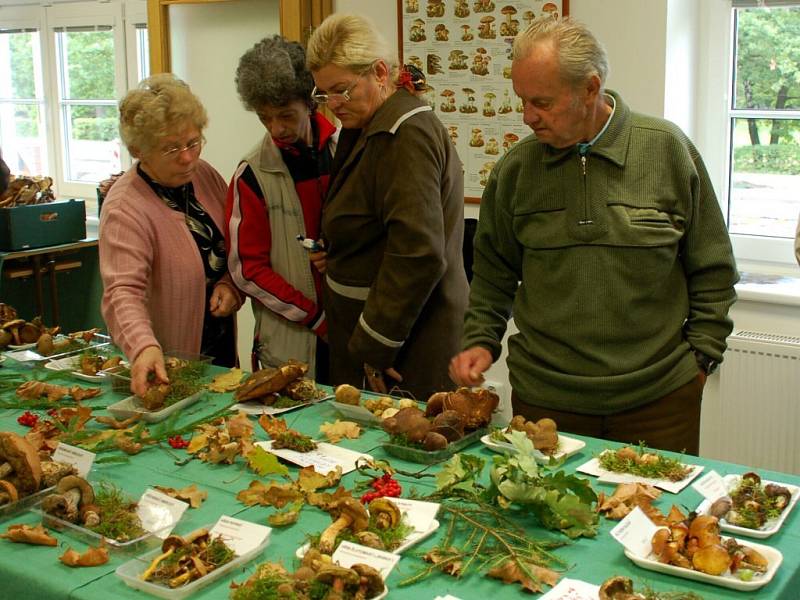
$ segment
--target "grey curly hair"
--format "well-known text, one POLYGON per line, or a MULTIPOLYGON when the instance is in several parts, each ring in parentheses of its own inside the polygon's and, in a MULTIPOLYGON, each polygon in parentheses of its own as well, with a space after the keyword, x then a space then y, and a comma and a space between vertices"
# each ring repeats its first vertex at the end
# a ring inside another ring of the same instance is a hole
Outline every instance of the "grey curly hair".
POLYGON ((246 109, 250 111, 258 110, 266 105, 274 107, 283 106, 295 100, 307 102, 312 109, 314 105, 310 97, 314 84, 312 75, 305 65, 305 51, 299 43, 286 40, 278 34, 270 38, 265 38, 257 43, 241 57, 237 68, 235 80, 237 91, 246 109))

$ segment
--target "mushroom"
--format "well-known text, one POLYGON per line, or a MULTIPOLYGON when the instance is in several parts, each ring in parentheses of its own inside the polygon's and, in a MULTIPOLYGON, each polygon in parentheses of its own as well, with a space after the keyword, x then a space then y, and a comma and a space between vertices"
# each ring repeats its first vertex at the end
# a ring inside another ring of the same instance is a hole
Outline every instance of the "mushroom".
POLYGON ((354 586, 360 583, 360 577, 358 573, 353 570, 333 564, 329 564, 322 567, 316 575, 315 581, 332 586, 331 590, 325 598, 329 600, 341 600, 344 596, 345 587, 354 586))
POLYGON ((385 546, 380 537, 374 532, 365 530, 357 533, 355 537, 361 545, 372 548, 383 550, 385 550, 385 546))
POLYGON ((43 332, 43 329, 40 325, 40 320, 37 322, 35 318, 33 322, 25 322, 19 329, 19 338, 22 344, 28 344, 36 342, 43 332))
POLYGON ((426 435, 423 441, 423 450, 430 452, 437 451, 446 449, 448 445, 448 439, 440 433, 433 431, 429 431, 426 435))
POLYGON ((629 598, 636 598, 633 595, 633 584, 631 579, 623 576, 615 576, 605 581, 601 586, 598 592, 598 600, 621 600, 629 598))
POLYGON ((0 480, 0 487, 3 489, 0 492, 0 505, 11 504, 17 501, 19 497, 16 487, 11 483, 5 480, 0 480))
POLYGON ((16 488, 19 494, 24 496, 39 491, 42 475, 41 464, 35 448, 24 438, 13 432, 0 432, 0 479, 8 479, 16 488))
POLYGON ((349 528, 355 533, 365 530, 369 522, 369 516, 364 506, 356 498, 348 497, 341 500, 335 504, 331 512, 335 519, 333 523, 323 532, 320 538, 318 546, 320 551, 325 554, 330 554, 334 549, 334 545, 337 537, 344 530, 349 528))
POLYGON ((374 519, 375 525, 379 530, 392 529, 398 525, 402 516, 400 510, 394 502, 384 497, 380 497, 373 500, 369 504, 370 517, 374 519))
POLYGON ((384 584, 380 572, 368 565, 361 563, 356 563, 349 568, 359 574, 359 588, 353 596, 354 600, 363 600, 372 598, 380 593, 384 588, 384 584))
POLYGON ((3 324, 3 329, 11 333, 13 339, 13 343, 17 345, 21 345, 20 330, 26 323, 24 319, 13 319, 3 324))
MULTIPOLYGON (((47 513, 71 522, 76 522, 81 514, 81 508, 94 504, 94 491, 88 481, 76 475, 70 475, 60 480, 56 488, 56 493, 46 497, 42 503, 42 509, 47 513)), ((95 511, 84 512, 83 516, 96 524, 99 523, 99 514, 95 511)))

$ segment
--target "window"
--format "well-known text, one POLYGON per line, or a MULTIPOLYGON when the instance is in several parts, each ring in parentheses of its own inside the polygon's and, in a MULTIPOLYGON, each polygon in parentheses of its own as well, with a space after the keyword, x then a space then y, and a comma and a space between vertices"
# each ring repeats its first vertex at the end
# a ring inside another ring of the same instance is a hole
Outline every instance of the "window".
POLYGON ((797 42, 800 37, 800 2, 733 0, 731 90, 728 115, 729 165, 728 198, 728 225, 735 244, 738 238, 737 256, 740 249, 750 248, 751 255, 743 258, 788 262, 793 259, 786 242, 794 238, 800 207, 800 65, 797 42), (781 245, 772 244, 773 252, 769 251, 770 239, 781 245))
POLYGON ((0 12, 0 144, 5 159, 14 174, 48 175, 54 178, 57 197, 81 197, 87 200, 87 216, 92 218, 97 214, 95 189, 99 181, 131 165, 130 157, 119 140, 117 103, 127 90, 149 74, 145 0, 68 1, 52 0, 39 6, 23 5, 4 8, 0 12))
POLYGON ((45 108, 42 77, 42 66, 39 30, 32 28, 9 28, 0 30, 0 65, 8 68, 0 68, 0 138, 4 159, 14 173, 33 175, 49 172, 45 133, 45 108))

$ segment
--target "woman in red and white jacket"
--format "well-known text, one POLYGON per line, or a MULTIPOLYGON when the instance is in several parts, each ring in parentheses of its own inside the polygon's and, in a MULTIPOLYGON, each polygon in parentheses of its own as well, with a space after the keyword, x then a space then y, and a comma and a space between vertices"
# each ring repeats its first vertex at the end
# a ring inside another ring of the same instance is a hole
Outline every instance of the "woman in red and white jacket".
POLYGON ((235 285, 251 298, 256 321, 253 351, 253 368, 279 365, 291 358, 309 363, 309 375, 322 383, 327 380, 327 354, 325 313, 321 305, 321 282, 320 269, 324 269, 324 252, 309 252, 303 240, 319 240, 322 205, 327 190, 331 162, 337 138, 337 129, 322 115, 317 113, 310 97, 314 81, 305 66, 305 53, 300 44, 276 36, 260 41, 241 57, 236 75, 237 90, 246 109, 254 111, 268 131, 263 139, 240 163, 229 186, 226 211, 228 222, 228 267, 235 285))

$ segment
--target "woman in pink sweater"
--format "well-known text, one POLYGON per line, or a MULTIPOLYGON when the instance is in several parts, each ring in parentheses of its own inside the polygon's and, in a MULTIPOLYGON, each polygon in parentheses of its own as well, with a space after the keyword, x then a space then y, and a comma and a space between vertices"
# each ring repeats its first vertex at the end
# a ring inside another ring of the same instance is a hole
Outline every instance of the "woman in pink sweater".
POLYGON ((213 355, 215 365, 232 366, 236 363, 235 316, 243 300, 229 278, 223 233, 225 223, 224 208, 227 185, 220 175, 200 158, 208 116, 200 102, 185 83, 168 73, 149 77, 120 102, 120 136, 137 163, 115 182, 103 205, 100 222, 100 266, 104 287, 102 313, 114 341, 132 362, 132 392, 142 395, 151 384, 168 383, 162 350, 213 355))

